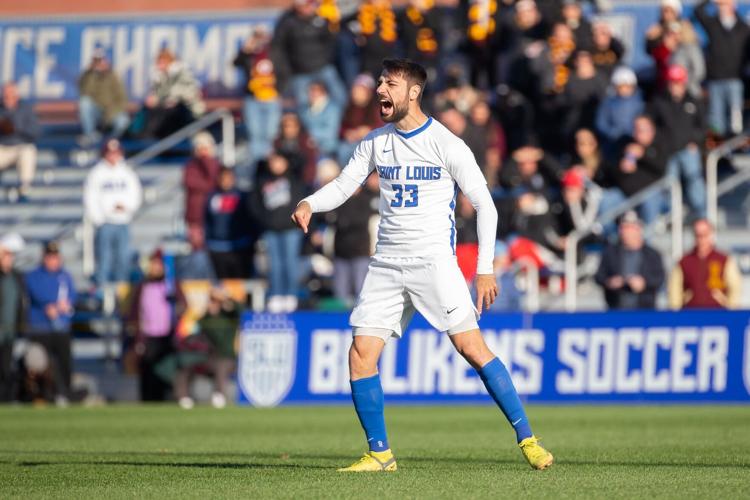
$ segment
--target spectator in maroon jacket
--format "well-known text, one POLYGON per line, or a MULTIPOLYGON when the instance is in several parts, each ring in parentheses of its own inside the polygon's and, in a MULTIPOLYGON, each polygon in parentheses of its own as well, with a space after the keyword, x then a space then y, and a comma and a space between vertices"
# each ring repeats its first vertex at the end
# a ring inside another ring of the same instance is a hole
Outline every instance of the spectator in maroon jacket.
POLYGON ((195 135, 193 139, 193 155, 185 166, 183 181, 185 189, 185 221, 190 234, 196 230, 202 233, 206 203, 209 194, 217 188, 217 181, 221 165, 216 156, 216 146, 213 138, 208 132, 202 132, 195 135))
POLYGON ((274 150, 288 159, 290 171, 303 180, 306 185, 312 186, 316 175, 316 165, 319 154, 314 142, 305 130, 298 115, 290 110, 282 115, 279 135, 274 142, 274 150))
POLYGON ((374 94, 375 80, 368 74, 361 74, 354 81, 351 89, 349 102, 343 114, 340 132, 340 139, 338 150, 338 160, 340 165, 346 165, 360 141, 371 131, 376 128, 382 126, 382 122, 379 112, 379 106, 374 94))

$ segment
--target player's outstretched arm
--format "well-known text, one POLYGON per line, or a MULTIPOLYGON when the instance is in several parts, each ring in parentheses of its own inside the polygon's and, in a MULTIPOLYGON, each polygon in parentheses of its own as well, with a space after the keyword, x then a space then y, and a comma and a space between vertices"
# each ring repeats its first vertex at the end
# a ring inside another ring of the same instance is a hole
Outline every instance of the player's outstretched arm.
POLYGON ((479 244, 476 285, 477 289, 477 310, 481 312, 484 306, 487 310, 493 304, 498 294, 498 288, 492 263, 493 259, 497 228, 497 212, 486 184, 465 193, 477 212, 477 229, 479 244))
POLYGON ((309 225, 311 219, 312 213, 312 209, 310 205, 307 201, 303 200, 297 206, 291 217, 293 222, 307 234, 309 225))

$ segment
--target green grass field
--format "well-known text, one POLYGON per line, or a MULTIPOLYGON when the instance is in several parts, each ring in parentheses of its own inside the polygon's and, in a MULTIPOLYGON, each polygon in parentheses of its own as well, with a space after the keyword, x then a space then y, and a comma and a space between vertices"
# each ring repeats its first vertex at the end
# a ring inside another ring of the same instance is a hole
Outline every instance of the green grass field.
POLYGON ((267 410, 236 408, 219 411, 204 407, 187 412, 172 406, 112 406, 103 408, 40 409, 8 407, 0 408, 0 498, 209 497, 276 498, 486 498, 490 497, 664 497, 747 498, 750 493, 750 407, 681 406, 659 407, 613 407, 609 406, 529 407, 529 413, 536 432, 556 456, 556 465, 547 471, 532 471, 523 460, 507 424, 494 407, 387 407, 390 440, 398 459, 399 471, 391 474, 340 474, 334 468, 348 464, 363 452, 364 440, 351 407, 298 407, 267 410))

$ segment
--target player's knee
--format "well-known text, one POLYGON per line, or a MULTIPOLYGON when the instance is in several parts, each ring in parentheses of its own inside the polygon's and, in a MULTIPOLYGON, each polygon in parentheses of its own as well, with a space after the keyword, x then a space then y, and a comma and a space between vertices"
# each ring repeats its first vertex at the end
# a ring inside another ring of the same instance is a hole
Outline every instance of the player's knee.
POLYGON ((461 355, 471 365, 475 368, 479 369, 492 359, 494 355, 485 344, 484 340, 480 337, 476 338, 467 339, 463 341, 455 343, 456 348, 461 355))
POLYGON ((353 342, 349 352, 349 365, 351 378, 354 380, 371 376, 377 372, 377 357, 372 355, 365 349, 353 342))

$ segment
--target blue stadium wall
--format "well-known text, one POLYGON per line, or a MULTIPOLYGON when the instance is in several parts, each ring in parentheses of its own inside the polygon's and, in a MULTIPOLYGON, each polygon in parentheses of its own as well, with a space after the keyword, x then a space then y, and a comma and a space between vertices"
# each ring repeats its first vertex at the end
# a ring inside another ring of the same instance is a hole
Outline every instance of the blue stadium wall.
MULTIPOLYGON (((241 78, 231 63, 238 47, 253 26, 260 23, 272 26, 278 14, 274 11, 255 10, 241 13, 136 15, 128 16, 98 16, 22 19, 0 19, 0 81, 18 80, 23 96, 41 101, 68 101, 77 99, 77 79, 97 45, 109 51, 115 68, 123 77, 132 99, 144 97, 148 83, 148 76, 154 54, 164 45, 172 47, 193 70, 203 84, 207 97, 225 97, 238 94, 241 78)), ((657 20, 658 13, 657 2, 618 2, 614 10, 602 16, 609 22, 628 48, 625 61, 643 74, 649 71, 652 63, 644 50, 644 34, 647 27, 657 20)), ((739 1, 742 14, 750 13, 750 1, 739 1)))
MULTIPOLYGON (((519 392, 526 401, 549 403, 693 403, 697 402, 750 403, 750 311, 697 311, 693 312, 623 312, 559 314, 483 314, 481 326, 488 345, 507 365, 519 392)), ((315 403, 347 403, 351 400, 346 355, 352 339, 347 314, 323 313, 298 313, 290 315, 248 314, 242 320, 238 376, 240 403, 262 406, 315 403)), ((434 330, 418 315, 402 339, 388 342, 381 361, 380 373, 387 402, 434 404, 490 402, 477 375, 454 350, 448 336, 434 330)))

